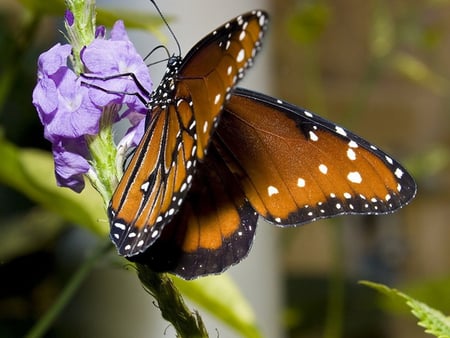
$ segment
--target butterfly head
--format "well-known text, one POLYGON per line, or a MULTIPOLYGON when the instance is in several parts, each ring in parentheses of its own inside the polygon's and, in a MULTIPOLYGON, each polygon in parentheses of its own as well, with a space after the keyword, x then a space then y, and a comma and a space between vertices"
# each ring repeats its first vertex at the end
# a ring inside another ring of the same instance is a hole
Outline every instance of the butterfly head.
POLYGON ((164 75, 159 85, 152 93, 147 104, 147 108, 151 111, 154 107, 159 106, 164 109, 167 105, 171 103, 174 96, 173 93, 176 88, 176 77, 179 71, 182 61, 181 56, 174 55, 169 58, 166 70, 164 75))

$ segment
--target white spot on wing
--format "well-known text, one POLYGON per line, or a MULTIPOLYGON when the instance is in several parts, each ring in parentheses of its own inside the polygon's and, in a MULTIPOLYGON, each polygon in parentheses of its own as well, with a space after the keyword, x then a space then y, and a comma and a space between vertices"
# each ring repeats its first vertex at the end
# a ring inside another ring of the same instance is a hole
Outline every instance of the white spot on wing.
POLYGON ((227 75, 231 75, 233 69, 231 65, 229 65, 227 69, 227 75))
POLYGON ((351 160, 353 161, 356 160, 356 154, 352 148, 348 148, 347 151, 347 157, 351 160))
POLYGON ((269 197, 275 194, 278 194, 279 192, 279 191, 276 187, 272 186, 269 186, 267 189, 269 197))
POLYGON ((214 104, 218 105, 217 104, 219 103, 221 96, 221 95, 219 92, 215 97, 214 104))
POLYGON ((125 230, 126 228, 125 224, 117 222, 115 222, 114 225, 115 227, 121 230, 125 230))
POLYGON ((320 164, 319 167, 320 172, 323 174, 327 174, 328 170, 328 167, 326 165, 322 164, 320 164))
POLYGON ((238 52, 237 58, 236 56, 236 61, 238 62, 242 62, 244 59, 245 55, 245 51, 246 50, 242 49, 238 52))
POLYGON ((349 172, 347 176, 347 178, 350 182, 359 184, 360 183, 362 182, 362 178, 359 172, 357 171, 353 171, 355 172, 349 172))
POLYGON ((309 131, 309 136, 312 141, 318 141, 319 138, 318 137, 313 131, 309 131))
POLYGON ((259 24, 262 28, 265 24, 265 16, 260 14, 262 13, 258 11, 257 15, 260 16, 259 20, 259 24))
POLYGON ((182 191, 186 190, 187 186, 187 184, 185 183, 183 183, 180 189, 180 192, 184 192, 182 191))
POLYGON ((150 184, 147 180, 146 182, 141 185, 141 190, 145 192, 149 191, 148 190, 148 188, 150 184))
POLYGON ((352 141, 349 141, 348 145, 350 146, 348 147, 354 148, 358 148, 358 145, 355 141, 351 140, 352 141))
POLYGON ((397 178, 400 179, 401 179, 404 173, 400 168, 397 168, 394 173, 397 178))
POLYGON ((302 178, 298 178, 297 182, 297 186, 301 188, 304 187, 305 187, 306 183, 306 181, 302 178))
POLYGON ((337 133, 343 136, 347 136, 347 134, 345 130, 341 127, 339 126, 335 126, 335 129, 337 133))

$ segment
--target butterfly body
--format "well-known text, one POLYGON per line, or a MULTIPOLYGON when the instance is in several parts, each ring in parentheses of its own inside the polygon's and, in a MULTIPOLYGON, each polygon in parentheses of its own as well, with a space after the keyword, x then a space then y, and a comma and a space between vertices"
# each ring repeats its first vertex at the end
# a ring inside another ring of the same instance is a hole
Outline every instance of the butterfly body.
POLYGON ((388 155, 350 131, 296 106, 262 94, 235 87, 259 50, 267 22, 267 14, 261 11, 254 11, 238 17, 214 31, 192 48, 185 58, 172 57, 160 86, 155 91, 149 101, 149 116, 145 133, 132 158, 113 196, 108 209, 111 226, 111 237, 121 255, 151 267, 154 271, 171 272, 188 279, 222 271, 243 259, 250 250, 259 216, 280 227, 295 226, 323 218, 346 214, 381 214, 390 213, 408 203, 415 196, 416 186, 412 178, 401 165, 388 155))

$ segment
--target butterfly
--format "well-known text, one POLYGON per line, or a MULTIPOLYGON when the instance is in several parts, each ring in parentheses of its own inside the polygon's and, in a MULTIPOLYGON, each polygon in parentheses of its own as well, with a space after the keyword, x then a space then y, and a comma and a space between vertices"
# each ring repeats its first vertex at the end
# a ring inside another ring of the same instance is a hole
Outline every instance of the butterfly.
POLYGON ((405 205, 416 195, 416 185, 413 179, 397 161, 378 148, 348 130, 299 107, 260 93, 235 87, 261 48, 261 42, 268 25, 268 14, 260 9, 239 16, 213 31, 194 46, 184 58, 173 56, 169 59, 165 75, 157 89, 151 94, 145 134, 136 149, 113 195, 108 208, 112 239, 120 254, 132 261, 147 265, 155 271, 173 273, 185 279, 193 279, 204 275, 221 273, 247 256, 253 241, 259 216, 279 227, 292 227, 319 219, 345 214, 387 214, 405 205))

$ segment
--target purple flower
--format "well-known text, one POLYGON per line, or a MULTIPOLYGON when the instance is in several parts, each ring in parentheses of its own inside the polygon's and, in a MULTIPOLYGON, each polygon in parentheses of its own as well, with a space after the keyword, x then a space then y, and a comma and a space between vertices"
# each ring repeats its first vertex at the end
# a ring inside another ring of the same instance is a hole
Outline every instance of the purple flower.
MULTIPOLYGON (((130 146, 136 145, 143 133, 143 121, 147 112, 145 105, 138 96, 147 97, 152 85, 147 67, 129 39, 122 22, 118 21, 111 30, 111 39, 105 39, 104 27, 97 30, 97 36, 92 43, 84 48, 80 56, 85 70, 85 76, 78 76, 68 64, 72 51, 72 46, 58 44, 40 56, 38 62, 38 81, 33 93, 33 103, 37 109, 40 120, 44 126, 44 137, 52 142, 55 165, 55 174, 59 185, 68 187, 78 192, 84 188, 83 175, 92 169, 89 164, 91 159, 85 137, 98 135, 102 113, 113 111, 113 120, 118 121, 126 117, 132 125, 123 138, 127 140, 121 143, 130 146), (118 116, 119 106, 124 106, 125 112, 118 116), (142 92, 140 88, 145 88, 149 90, 142 92), (112 106, 116 109, 104 109, 112 106), (140 86, 136 85, 136 80, 139 81, 140 86), (135 79, 129 75, 135 74, 135 79)), ((66 12, 66 21, 73 24, 73 16, 71 12, 66 12)))
POLYGON ((145 131, 145 119, 140 118, 138 113, 133 113, 128 116, 130 121, 133 121, 131 127, 127 131, 125 135, 119 143, 117 148, 122 147, 126 149, 137 146, 139 142, 142 138, 145 131))
POLYGON ((61 139, 53 143, 53 152, 55 164, 55 173, 58 185, 61 186, 68 187, 77 192, 81 192, 85 186, 83 176, 83 174, 88 172, 90 168, 89 163, 83 155, 87 156, 88 149, 83 137, 76 139, 61 139))
POLYGON ((65 13, 65 20, 69 26, 73 26, 74 22, 74 17, 73 13, 69 10, 66 10, 65 13))
POLYGON ((113 76, 113 79, 108 80, 94 79, 87 79, 84 81, 106 89, 104 91, 92 90, 90 93, 92 102, 100 106, 104 106, 109 103, 114 103, 123 104, 128 106, 128 111, 135 111, 145 114, 147 110, 145 106, 138 96, 133 94, 138 93, 144 97, 148 97, 148 92, 142 93, 135 81, 129 74, 134 74, 141 87, 150 89, 152 85, 147 67, 131 42, 127 35, 122 21, 117 21, 111 31, 111 40, 96 39, 81 52, 81 59, 86 68, 88 73, 103 78, 113 76), (131 95, 122 95, 126 93, 131 95))

